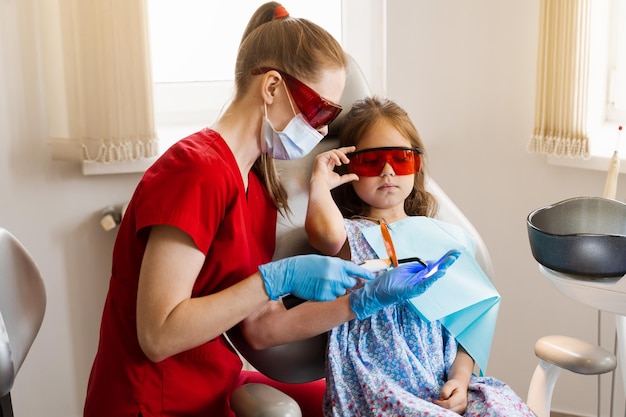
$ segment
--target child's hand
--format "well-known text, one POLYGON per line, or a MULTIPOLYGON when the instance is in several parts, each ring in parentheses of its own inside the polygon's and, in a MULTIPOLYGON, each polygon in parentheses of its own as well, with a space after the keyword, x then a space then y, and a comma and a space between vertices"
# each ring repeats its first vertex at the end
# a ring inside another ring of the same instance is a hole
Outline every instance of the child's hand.
POLYGON ((335 167, 350 163, 346 155, 347 153, 352 152, 356 149, 354 146, 349 146, 330 150, 319 154, 315 159, 311 179, 311 181, 316 181, 320 180, 324 181, 330 190, 331 190, 345 183, 351 182, 359 179, 356 174, 349 173, 341 175, 334 171, 335 167))
POLYGON ((450 379, 443 385, 438 399, 433 401, 433 403, 443 408, 448 409, 462 415, 466 410, 468 399, 468 385, 459 380, 454 379, 450 379))

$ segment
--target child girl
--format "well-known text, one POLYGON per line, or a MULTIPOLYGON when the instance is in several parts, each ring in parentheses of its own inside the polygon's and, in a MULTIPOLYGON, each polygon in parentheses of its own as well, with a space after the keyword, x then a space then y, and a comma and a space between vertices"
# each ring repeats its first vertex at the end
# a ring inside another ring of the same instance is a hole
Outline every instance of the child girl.
MULTIPOLYGON (((466 416, 533 416, 532 410, 505 384, 497 379, 473 376, 474 360, 441 322, 425 320, 408 301, 388 306, 368 316, 360 316, 330 331, 326 374, 327 382, 324 410, 326 416, 453 416, 459 414, 466 416)), ((326 255, 337 255, 357 263, 381 257, 374 249, 370 238, 373 230, 380 235, 380 223, 389 228, 415 227, 413 220, 425 220, 444 232, 425 235, 423 229, 411 230, 413 241, 423 238, 429 244, 455 235, 454 241, 472 252, 471 238, 458 227, 431 219, 437 212, 437 204, 433 196, 424 189, 425 173, 421 165, 424 147, 416 129, 405 111, 393 102, 373 97, 356 102, 347 116, 340 137, 341 148, 318 155, 310 183, 310 195, 305 226, 311 244, 326 255)), ((431 288, 420 298, 429 296, 431 288)))

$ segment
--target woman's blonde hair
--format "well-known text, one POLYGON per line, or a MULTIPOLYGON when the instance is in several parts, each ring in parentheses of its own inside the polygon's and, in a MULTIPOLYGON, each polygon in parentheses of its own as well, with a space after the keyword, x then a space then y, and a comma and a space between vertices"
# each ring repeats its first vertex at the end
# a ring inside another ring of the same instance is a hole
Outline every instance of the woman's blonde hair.
MULTIPOLYGON (((437 200, 425 188, 425 181, 426 169, 424 161, 426 156, 423 143, 414 125, 405 110, 391 100, 374 97, 369 97, 354 103, 351 109, 345 117, 339 138, 341 147, 357 145, 359 141, 371 127, 382 121, 388 122, 404 136, 410 142, 411 146, 422 150, 422 162, 420 172, 414 175, 414 186, 409 196, 405 200, 404 207, 407 215, 435 216, 438 209, 437 200)), ((352 185, 348 183, 338 187, 332 191, 333 197, 344 217, 351 217, 357 215, 366 215, 370 207, 358 197, 352 185)))
MULTIPOLYGON (((269 2, 260 6, 252 16, 243 34, 236 61, 235 74, 236 99, 245 93, 251 84, 251 70, 262 67, 269 67, 277 69, 299 79, 314 82, 318 81, 322 70, 342 68, 347 68, 347 59, 345 53, 340 45, 329 32, 307 19, 290 17, 279 2, 269 2)), ((262 177, 270 195, 279 210, 285 213, 289 211, 286 190, 280 181, 272 158, 262 154, 253 167, 262 177)))

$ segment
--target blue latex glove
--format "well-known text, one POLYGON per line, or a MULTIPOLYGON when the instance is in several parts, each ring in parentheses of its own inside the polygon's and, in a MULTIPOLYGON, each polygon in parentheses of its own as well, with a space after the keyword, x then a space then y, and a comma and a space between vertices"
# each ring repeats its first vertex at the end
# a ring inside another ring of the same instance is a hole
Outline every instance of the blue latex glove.
POLYGON ((418 262, 408 263, 389 270, 374 280, 366 282, 364 286, 352 292, 349 297, 350 305, 358 319, 363 319, 375 313, 386 306, 418 296, 427 290, 433 283, 444 275, 448 267, 454 263, 461 253, 456 250, 451 250, 438 260, 433 262, 427 262, 427 267, 418 262))
POLYGON ((318 255, 300 255, 265 264, 259 267, 268 295, 273 300, 277 300, 281 295, 291 294, 302 299, 320 301, 328 301, 333 300, 337 297, 345 294, 347 289, 354 287, 357 281, 356 277, 370 279, 374 277, 373 273, 351 262, 337 258, 318 255))

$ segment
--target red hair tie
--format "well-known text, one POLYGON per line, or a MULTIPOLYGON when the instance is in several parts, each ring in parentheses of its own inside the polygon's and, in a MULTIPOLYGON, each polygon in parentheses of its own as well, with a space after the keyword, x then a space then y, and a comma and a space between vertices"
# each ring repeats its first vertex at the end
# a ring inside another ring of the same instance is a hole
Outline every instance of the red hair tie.
POLYGON ((289 13, 288 12, 285 8, 284 6, 280 5, 281 6, 277 6, 274 10, 274 18, 277 19, 283 18, 285 17, 289 17, 289 13))

